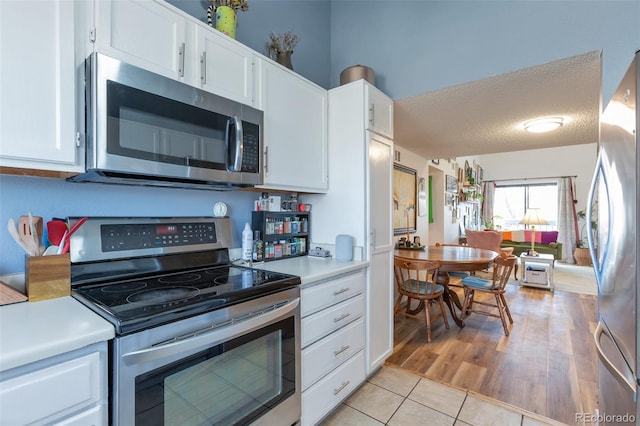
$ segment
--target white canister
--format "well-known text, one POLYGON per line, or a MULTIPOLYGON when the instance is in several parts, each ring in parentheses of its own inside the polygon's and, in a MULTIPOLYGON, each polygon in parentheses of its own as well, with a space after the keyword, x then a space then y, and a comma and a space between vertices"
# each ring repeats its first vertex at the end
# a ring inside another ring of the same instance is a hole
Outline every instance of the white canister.
POLYGON ((340 234, 336 236, 336 240, 335 244, 336 248, 336 252, 335 256, 336 260, 347 261, 353 260, 353 248, 354 240, 352 236, 344 234, 340 234))

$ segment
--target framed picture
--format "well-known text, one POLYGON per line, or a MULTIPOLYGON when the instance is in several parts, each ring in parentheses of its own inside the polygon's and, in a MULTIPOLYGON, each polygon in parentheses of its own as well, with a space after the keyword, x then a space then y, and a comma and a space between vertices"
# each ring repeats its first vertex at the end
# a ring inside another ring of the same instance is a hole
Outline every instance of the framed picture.
POLYGON ((416 170, 399 164, 394 164, 393 177, 393 226, 394 234, 412 233, 416 231, 416 183, 417 174, 416 170))
POLYGON ((458 181, 457 177, 446 175, 446 178, 445 191, 449 193, 457 193, 458 191, 458 181))

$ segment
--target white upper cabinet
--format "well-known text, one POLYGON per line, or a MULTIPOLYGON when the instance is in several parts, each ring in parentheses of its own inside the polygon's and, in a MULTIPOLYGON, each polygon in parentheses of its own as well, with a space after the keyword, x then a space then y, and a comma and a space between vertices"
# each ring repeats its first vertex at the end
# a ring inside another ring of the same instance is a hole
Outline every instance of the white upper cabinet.
POLYGON ((96 8, 95 50, 136 66, 183 82, 221 96, 249 105, 254 105, 254 52, 250 49, 163 1, 135 0, 100 0, 95 2, 96 8))
POLYGON ((143 0, 100 0, 95 2, 96 17, 95 42, 97 51, 131 64, 171 78, 183 79, 187 73, 185 69, 186 64, 194 61, 194 57, 188 57, 187 39, 187 19, 181 14, 163 2, 143 0))
POLYGON ((249 105, 254 105, 254 54, 252 50, 232 40, 227 36, 204 24, 196 23, 194 27, 195 31, 195 54, 199 63, 199 67, 194 67, 195 73, 194 80, 199 87, 209 92, 249 105))
POLYGON ((303 192, 326 192, 328 188, 328 171, 327 104, 328 94, 326 90, 273 62, 265 59, 260 62, 261 84, 261 95, 258 107, 264 111, 265 173, 263 188, 287 190, 303 192))
POLYGON ((393 139, 393 102, 389 97, 374 86, 362 80, 365 86, 365 127, 366 129, 393 139))
POLYGON ((78 5, 74 2, 63 0, 32 1, 2 0, 0 4, 0 166, 68 172, 80 171, 80 153, 76 143, 76 107, 77 95, 75 81, 76 75, 74 19, 78 5))

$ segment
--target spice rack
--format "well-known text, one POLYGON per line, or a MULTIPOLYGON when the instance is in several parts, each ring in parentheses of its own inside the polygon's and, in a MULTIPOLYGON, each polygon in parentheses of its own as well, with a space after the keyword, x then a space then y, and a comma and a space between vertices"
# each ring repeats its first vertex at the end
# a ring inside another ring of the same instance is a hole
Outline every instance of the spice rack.
POLYGON ((310 213, 304 212, 286 211, 282 212, 254 211, 252 214, 252 229, 255 231, 260 231, 260 237, 263 241, 264 260, 267 261, 307 255, 310 237, 310 213))

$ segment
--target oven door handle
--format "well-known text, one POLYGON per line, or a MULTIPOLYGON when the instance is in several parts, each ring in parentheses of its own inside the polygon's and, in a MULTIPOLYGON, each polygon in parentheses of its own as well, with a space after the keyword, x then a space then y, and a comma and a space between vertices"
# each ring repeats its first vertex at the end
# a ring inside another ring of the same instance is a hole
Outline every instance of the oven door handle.
POLYGON ((173 340, 167 343, 124 354, 121 360, 128 365, 133 365, 166 358, 177 355, 182 355, 186 352, 195 352, 232 339, 261 328, 277 320, 290 316, 299 306, 299 297, 277 308, 266 312, 260 310, 248 318, 230 324, 224 323, 189 334, 188 337, 173 340))

